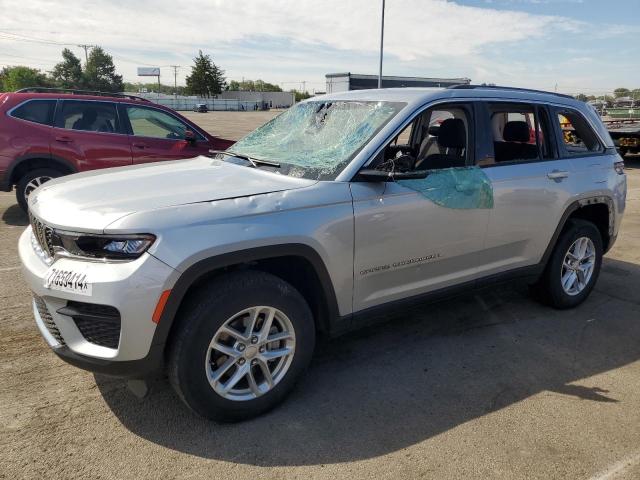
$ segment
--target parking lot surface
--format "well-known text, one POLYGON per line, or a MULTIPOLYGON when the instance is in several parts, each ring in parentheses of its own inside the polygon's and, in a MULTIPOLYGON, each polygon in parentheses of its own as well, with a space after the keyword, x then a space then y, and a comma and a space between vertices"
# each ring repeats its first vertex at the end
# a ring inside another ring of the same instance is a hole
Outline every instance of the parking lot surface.
MULTIPOLYGON (((203 420, 186 410, 164 380, 155 381, 151 396, 141 402, 129 393, 122 381, 81 371, 58 360, 41 339, 32 319, 29 292, 21 277, 15 244, 28 221, 15 203, 14 193, 0 194, 0 478, 171 478, 192 479, 296 478, 633 479, 640 478, 640 160, 628 161, 628 205, 620 237, 604 262, 601 276, 591 297, 577 309, 560 312, 537 304, 528 296, 526 285, 503 286, 451 300, 398 312, 386 323, 319 345, 311 367, 289 399, 277 410, 245 423, 220 425, 203 420)), ((235 139, 268 119, 273 112, 189 114, 211 133, 235 139)))

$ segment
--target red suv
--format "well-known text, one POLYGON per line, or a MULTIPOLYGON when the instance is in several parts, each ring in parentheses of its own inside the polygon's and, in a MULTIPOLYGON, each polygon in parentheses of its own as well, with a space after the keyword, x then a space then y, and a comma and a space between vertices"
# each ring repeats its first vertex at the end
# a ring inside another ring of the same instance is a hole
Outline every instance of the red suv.
POLYGON ((10 191, 15 184, 17 201, 25 211, 27 196, 41 184, 53 178, 81 171, 159 161, 190 158, 207 153, 211 149, 224 150, 234 142, 212 136, 173 110, 134 96, 63 90, 39 89, 29 89, 11 93, 0 93, 0 191, 10 191))

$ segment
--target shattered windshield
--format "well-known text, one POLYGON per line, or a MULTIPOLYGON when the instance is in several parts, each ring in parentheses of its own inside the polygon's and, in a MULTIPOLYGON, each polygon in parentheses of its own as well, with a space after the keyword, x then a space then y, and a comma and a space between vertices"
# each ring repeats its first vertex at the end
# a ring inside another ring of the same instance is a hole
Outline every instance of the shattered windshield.
POLYGON ((389 102, 342 101, 312 101, 295 105, 283 113, 237 142, 228 150, 229 152, 279 164, 278 173, 311 179, 330 180, 334 179, 368 141, 404 107, 405 103, 389 102))

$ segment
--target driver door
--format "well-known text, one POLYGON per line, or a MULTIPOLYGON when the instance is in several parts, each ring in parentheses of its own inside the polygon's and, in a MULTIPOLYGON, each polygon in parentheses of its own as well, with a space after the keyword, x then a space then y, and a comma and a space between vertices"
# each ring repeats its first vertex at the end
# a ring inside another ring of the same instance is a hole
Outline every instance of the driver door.
POLYGON ((172 160, 192 158, 208 152, 209 146, 207 141, 190 142, 185 139, 185 132, 190 128, 178 119, 161 110, 151 107, 132 105, 124 105, 123 110, 129 125, 129 136, 132 156, 134 164, 153 162, 164 160, 172 160))
POLYGON ((413 157, 420 170, 433 169, 426 179, 377 182, 351 181, 355 222, 354 286, 353 312, 389 302, 430 292, 469 281, 474 280, 483 261, 482 255, 492 199, 486 196, 491 184, 482 181, 482 172, 474 164, 474 126, 473 103, 454 103, 426 110, 414 120, 410 142, 405 152, 399 152, 398 147, 404 142, 394 139, 366 168, 373 168, 405 153, 413 157))

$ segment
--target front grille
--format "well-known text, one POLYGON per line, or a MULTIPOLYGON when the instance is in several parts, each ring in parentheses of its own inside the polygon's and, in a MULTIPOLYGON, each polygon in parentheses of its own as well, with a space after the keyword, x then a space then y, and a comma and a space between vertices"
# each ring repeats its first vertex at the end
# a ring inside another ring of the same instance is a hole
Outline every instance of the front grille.
POLYGON ((30 211, 29 213, 29 218, 33 233, 41 248, 49 257, 53 257, 54 252, 53 247, 53 228, 46 225, 35 217, 30 211))
POLYGON ((36 307, 41 318, 45 326, 49 332, 56 341, 62 345, 66 344, 58 328, 54 322, 52 317, 46 305, 46 304, 42 298, 34 294, 33 296, 36 307))
POLYGON ((119 343, 121 325, 121 321, 119 311, 115 308, 111 306, 86 303, 82 302, 68 301, 67 306, 56 311, 60 314, 68 316, 72 318, 83 337, 89 342, 104 347, 116 349, 119 343))

